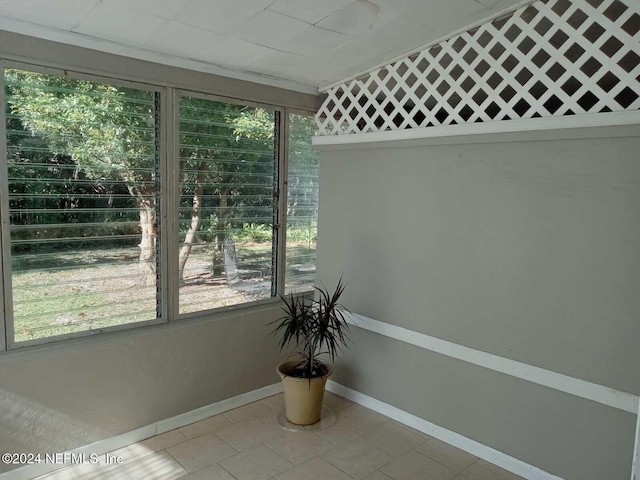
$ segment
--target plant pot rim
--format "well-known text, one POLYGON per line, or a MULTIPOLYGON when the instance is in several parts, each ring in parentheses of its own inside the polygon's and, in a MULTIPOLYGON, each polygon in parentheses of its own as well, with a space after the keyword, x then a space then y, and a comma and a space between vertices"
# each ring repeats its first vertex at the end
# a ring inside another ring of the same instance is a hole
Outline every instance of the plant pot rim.
MULTIPOLYGON (((300 362, 297 360, 286 360, 279 364, 276 370, 278 374, 282 380, 287 379, 287 381, 309 382, 309 378, 305 378, 295 377, 285 374, 284 371, 298 364, 300 362)), ((332 365, 327 365, 328 372, 321 376, 311 378, 311 381, 318 380, 323 380, 327 378, 332 375, 333 371, 332 365)))

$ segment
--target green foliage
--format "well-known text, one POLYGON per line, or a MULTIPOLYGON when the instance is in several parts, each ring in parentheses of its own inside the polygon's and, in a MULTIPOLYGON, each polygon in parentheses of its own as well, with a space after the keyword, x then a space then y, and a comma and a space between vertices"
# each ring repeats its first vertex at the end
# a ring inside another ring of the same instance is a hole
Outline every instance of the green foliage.
POLYGON ((347 345, 349 327, 345 318, 346 308, 338 302, 344 291, 345 286, 341 277, 333 293, 323 288, 315 287, 316 297, 311 299, 303 295, 283 297, 285 315, 271 324, 277 324, 272 334, 279 337, 279 346, 281 351, 292 343, 301 349, 298 353, 300 360, 295 370, 301 370, 301 376, 309 379, 323 375, 328 370, 326 365, 319 357, 323 354, 327 354, 332 363, 342 347, 347 345))
POLYGON ((232 235, 235 241, 253 242, 257 243, 272 242, 272 232, 273 226, 264 224, 244 223, 242 228, 235 231, 232 235))
POLYGON ((317 222, 313 221, 308 225, 289 225, 287 229, 287 242, 304 243, 317 242, 317 222))
POLYGON ((70 156, 87 177, 97 179, 104 177, 119 179, 134 187, 141 182, 150 182, 152 174, 148 171, 153 166, 155 136, 153 114, 153 93, 98 83, 11 69, 5 71, 5 80, 9 90, 8 102, 12 114, 18 115, 25 129, 42 138, 53 155, 70 156))

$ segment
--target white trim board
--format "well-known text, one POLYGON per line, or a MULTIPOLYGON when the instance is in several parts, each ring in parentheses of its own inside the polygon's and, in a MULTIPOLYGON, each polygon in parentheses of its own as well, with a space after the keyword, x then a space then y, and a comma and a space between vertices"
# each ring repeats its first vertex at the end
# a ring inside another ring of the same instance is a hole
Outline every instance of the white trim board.
MULTIPOLYGON (((175 429, 242 406, 282 392, 282 382, 274 384, 229 398, 146 426, 75 449, 66 453, 77 454, 94 454, 101 455, 168 431, 175 429)), ((0 474, 0 480, 25 480, 63 468, 63 465, 47 464, 43 463, 25 466, 0 474)))
POLYGON ((442 427, 381 401, 333 381, 329 380, 326 385, 327 390, 343 397, 388 417, 458 448, 529 480, 564 480, 561 478, 471 439, 442 427))
POLYGON ((454 343, 360 315, 351 313, 347 315, 347 321, 351 324, 363 329, 444 355, 508 375, 596 402, 634 414, 638 414, 639 396, 552 371, 454 343))
POLYGON ((364 148, 370 145, 380 147, 385 145, 394 146, 394 142, 423 142, 427 141, 431 144, 458 144, 529 141, 538 141, 583 138, 608 138, 614 136, 640 136, 640 111, 621 111, 604 113, 508 120, 415 128, 364 133, 321 136, 314 136, 311 143, 318 149, 333 147, 351 148, 364 148), (627 127, 624 131, 614 132, 602 127, 627 127))

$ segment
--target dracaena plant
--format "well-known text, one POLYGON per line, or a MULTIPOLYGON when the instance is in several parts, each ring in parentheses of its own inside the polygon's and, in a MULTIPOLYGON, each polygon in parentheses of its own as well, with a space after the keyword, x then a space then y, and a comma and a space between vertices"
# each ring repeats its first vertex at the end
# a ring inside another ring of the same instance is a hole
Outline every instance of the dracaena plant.
POLYGON ((283 309, 286 315, 271 323, 277 325, 272 334, 280 336, 279 345, 281 351, 291 344, 295 344, 300 360, 289 375, 310 379, 321 376, 328 371, 327 364, 319 358, 326 354, 332 363, 342 347, 347 346, 349 327, 344 315, 349 311, 339 303, 340 298, 344 291, 345 286, 341 278, 332 294, 324 288, 314 287, 316 295, 312 298, 301 295, 291 295, 287 297, 281 297, 284 303, 283 309))

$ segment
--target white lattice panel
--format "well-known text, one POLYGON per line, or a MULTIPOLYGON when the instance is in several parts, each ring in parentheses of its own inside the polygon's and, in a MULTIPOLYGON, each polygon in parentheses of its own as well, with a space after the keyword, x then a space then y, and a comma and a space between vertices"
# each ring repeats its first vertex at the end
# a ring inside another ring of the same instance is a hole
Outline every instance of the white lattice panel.
POLYGON ((551 0, 535 2, 508 15, 341 85, 331 88, 316 117, 320 135, 346 134, 466 123, 640 109, 640 0, 551 0))

